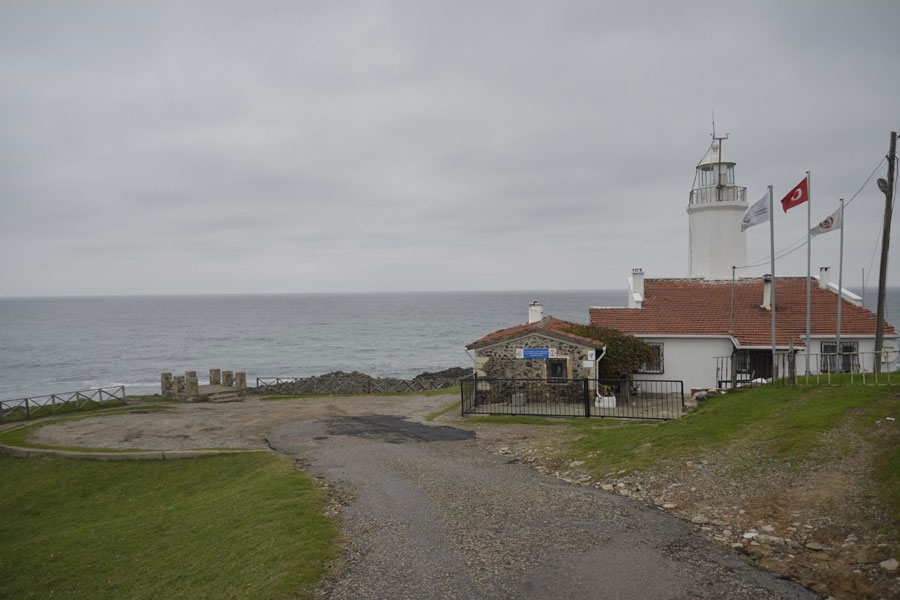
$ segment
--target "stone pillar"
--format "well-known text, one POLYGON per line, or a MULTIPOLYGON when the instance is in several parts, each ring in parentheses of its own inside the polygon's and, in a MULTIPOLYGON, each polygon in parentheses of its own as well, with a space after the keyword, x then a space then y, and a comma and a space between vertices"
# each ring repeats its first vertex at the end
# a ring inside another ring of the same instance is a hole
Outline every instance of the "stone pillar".
POLYGON ((246 381, 246 372, 235 372, 234 376, 235 380, 234 382, 237 389, 242 391, 246 390, 247 386, 246 381))
POLYGON ((174 376, 174 393, 175 397, 179 399, 183 399, 185 394, 185 376, 174 376))
POLYGON ((221 382, 221 373, 220 369, 209 369, 209 379, 211 385, 219 385, 221 382))
POLYGON ((168 372, 162 372, 161 375, 161 392, 162 396, 168 398, 172 398, 175 396, 174 387, 172 376, 172 373, 168 372))
POLYGON ((199 390, 198 379, 195 372, 188 372, 185 377, 186 387, 185 393, 188 398, 195 399, 199 398, 199 390))
POLYGON ((222 371, 222 385, 230 387, 234 385, 233 375, 232 371, 224 370, 226 371, 222 371))

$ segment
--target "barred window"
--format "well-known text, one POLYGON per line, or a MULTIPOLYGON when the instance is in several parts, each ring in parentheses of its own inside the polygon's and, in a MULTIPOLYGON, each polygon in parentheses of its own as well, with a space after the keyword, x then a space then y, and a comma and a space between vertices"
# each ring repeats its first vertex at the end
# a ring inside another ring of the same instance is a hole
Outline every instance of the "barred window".
POLYGON ((637 372, 641 373, 656 374, 660 374, 664 373, 664 360, 663 343, 648 342, 656 356, 655 360, 643 363, 638 369, 637 372))
POLYGON ((859 371, 858 346, 858 342, 841 342, 841 350, 840 357, 838 354, 836 341, 826 342, 824 340, 821 344, 821 366, 820 371, 833 373, 844 372, 859 371))

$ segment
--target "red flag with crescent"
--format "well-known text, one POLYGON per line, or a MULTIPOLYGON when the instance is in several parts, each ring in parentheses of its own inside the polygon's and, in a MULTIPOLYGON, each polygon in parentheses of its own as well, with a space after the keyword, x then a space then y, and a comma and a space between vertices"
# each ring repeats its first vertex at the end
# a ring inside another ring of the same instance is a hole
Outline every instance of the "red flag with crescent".
POLYGON ((787 212, 787 210, 805 202, 808 200, 808 179, 805 177, 802 181, 785 196, 781 201, 784 212, 787 212))

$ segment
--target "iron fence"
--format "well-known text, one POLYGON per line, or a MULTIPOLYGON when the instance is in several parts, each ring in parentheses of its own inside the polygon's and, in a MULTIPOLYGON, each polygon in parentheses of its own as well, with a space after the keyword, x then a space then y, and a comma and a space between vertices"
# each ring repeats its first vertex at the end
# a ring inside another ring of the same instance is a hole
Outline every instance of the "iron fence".
POLYGON ((593 416, 611 417, 625 419, 639 419, 666 420, 679 418, 683 414, 684 406, 684 386, 682 380, 642 379, 599 379, 597 383, 597 391, 591 410, 593 416))
POLYGON ((558 381, 538 379, 490 378, 477 377, 473 375, 461 380, 461 414, 514 415, 548 417, 605 417, 667 420, 681 417, 684 405, 683 382, 668 380, 603 379, 599 380, 577 379, 558 381))
POLYGON ((125 386, 116 386, 86 390, 0 401, 0 422, 12 419, 23 418, 27 419, 50 414, 55 414, 59 411, 78 410, 101 407, 115 400, 117 404, 124 401, 125 395, 125 386))
POLYGON ((845 350, 841 352, 809 353, 809 376, 806 375, 806 352, 801 350, 776 353, 774 361, 771 352, 737 353, 730 356, 716 357, 716 373, 717 387, 724 389, 757 385, 788 385, 830 383, 832 375, 846 374, 840 381, 856 384, 891 384, 892 372, 894 380, 898 379, 897 371, 898 350, 868 351, 845 350))

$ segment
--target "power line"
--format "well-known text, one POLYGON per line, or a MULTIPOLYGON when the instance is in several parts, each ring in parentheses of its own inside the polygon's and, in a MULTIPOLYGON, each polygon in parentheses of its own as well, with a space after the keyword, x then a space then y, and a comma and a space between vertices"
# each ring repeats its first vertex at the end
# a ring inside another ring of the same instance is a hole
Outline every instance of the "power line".
MULTIPOLYGON (((804 236, 782 248, 776 254, 775 260, 778 260, 802 248, 807 244, 808 240, 807 236, 804 236)), ((852 197, 845 204, 845 209, 862 191, 871 181, 883 164, 887 161, 887 156, 881 158, 877 165, 852 197)), ((758 267, 770 262, 770 258, 764 258, 751 264, 735 267, 738 270, 758 267)))

